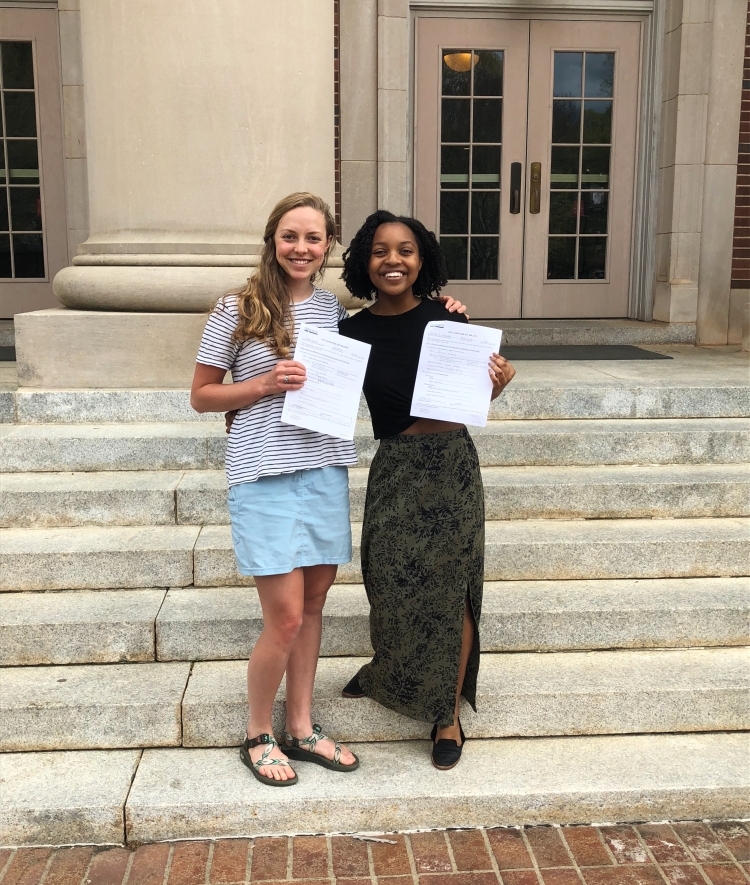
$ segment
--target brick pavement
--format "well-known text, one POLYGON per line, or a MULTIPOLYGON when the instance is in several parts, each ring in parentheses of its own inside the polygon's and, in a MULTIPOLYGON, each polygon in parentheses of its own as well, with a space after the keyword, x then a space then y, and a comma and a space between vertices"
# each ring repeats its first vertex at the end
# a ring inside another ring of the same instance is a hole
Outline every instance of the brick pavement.
POLYGON ((152 844, 137 849, 78 847, 54 850, 46 848, 0 849, 0 885, 244 885, 248 883, 312 885, 748 885, 750 881, 750 825, 736 822, 601 826, 503 828, 430 832, 357 839, 350 836, 303 836, 152 844))

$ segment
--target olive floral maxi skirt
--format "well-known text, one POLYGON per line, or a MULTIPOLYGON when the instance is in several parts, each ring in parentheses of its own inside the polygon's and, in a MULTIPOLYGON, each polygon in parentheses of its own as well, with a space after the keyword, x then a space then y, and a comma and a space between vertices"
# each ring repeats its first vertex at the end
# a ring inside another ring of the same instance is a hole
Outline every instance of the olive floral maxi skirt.
POLYGON ((479 663, 479 623, 482 603, 484 546, 484 500, 478 457, 469 433, 465 429, 441 433, 393 436, 382 440, 369 471, 361 550, 363 576, 370 607, 370 634, 375 656, 358 674, 363 693, 387 707, 415 719, 447 726, 453 723, 465 607, 468 599, 476 626, 475 637, 461 693, 476 710, 476 688, 479 663))

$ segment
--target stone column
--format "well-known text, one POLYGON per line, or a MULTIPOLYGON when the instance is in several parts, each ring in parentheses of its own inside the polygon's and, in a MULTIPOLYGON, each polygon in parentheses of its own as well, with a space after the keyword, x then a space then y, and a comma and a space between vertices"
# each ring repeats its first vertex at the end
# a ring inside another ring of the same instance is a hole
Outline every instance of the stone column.
MULTIPOLYGON (((80 0, 88 169, 90 234, 70 267, 57 274, 54 293, 68 307, 86 310, 203 312, 226 290, 243 284, 255 264, 266 217, 277 199, 294 190, 313 190, 334 205, 333 0, 210 0, 80 0)), ((330 287, 341 272, 333 267, 326 284, 330 287)))

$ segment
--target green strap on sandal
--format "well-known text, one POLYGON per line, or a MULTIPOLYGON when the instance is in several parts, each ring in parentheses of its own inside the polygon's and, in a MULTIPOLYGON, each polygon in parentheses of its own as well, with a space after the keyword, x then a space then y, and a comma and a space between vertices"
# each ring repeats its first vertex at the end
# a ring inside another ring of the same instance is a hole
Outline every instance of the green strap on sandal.
POLYGON ((359 767, 359 759, 355 754, 353 762, 348 764, 341 763, 341 746, 339 742, 334 740, 334 759, 329 759, 322 755, 316 753, 316 746, 319 742, 330 738, 323 733, 320 725, 315 724, 311 735, 305 738, 299 739, 284 730, 282 737, 282 747, 288 757, 297 761, 306 761, 315 763, 334 771, 353 771, 359 767))
POLYGON ((272 734, 263 734, 251 739, 246 736, 243 744, 240 749, 240 756, 243 763, 249 768, 256 779, 262 783, 272 786, 289 786, 298 783, 298 777, 295 772, 294 777, 281 780, 259 773, 260 768, 278 766, 292 768, 288 759, 282 759, 272 756, 274 749, 280 747, 272 734), (249 750, 261 744, 268 745, 257 761, 253 763, 249 750))

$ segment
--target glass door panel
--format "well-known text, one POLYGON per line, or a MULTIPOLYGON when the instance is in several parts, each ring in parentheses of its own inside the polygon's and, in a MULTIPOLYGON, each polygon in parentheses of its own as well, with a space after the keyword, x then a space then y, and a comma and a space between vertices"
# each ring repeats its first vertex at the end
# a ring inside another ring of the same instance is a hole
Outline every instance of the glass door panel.
POLYGON ((637 22, 570 22, 532 21, 530 39, 528 161, 542 164, 539 212, 527 211, 525 235, 523 317, 627 317, 637 122, 638 79, 632 73, 639 70, 640 26, 637 22))
POLYGON ((474 318, 521 315, 521 261, 523 245, 523 215, 510 212, 510 163, 525 163, 526 97, 528 69, 528 22, 472 19, 419 19, 417 23, 417 76, 415 154, 415 214, 437 233, 445 253, 450 283, 445 291, 467 303, 474 318))

